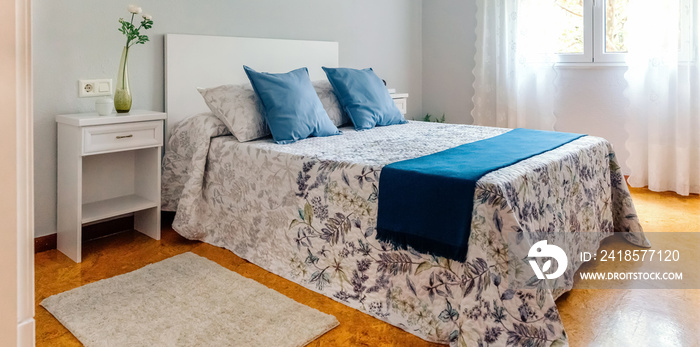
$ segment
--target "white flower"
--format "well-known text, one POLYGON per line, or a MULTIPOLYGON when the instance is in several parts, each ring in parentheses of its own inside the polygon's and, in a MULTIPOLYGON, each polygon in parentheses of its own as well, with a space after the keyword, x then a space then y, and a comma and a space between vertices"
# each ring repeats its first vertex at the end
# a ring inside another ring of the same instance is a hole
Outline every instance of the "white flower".
POLYGON ((144 18, 142 19, 148 20, 152 20, 152 16, 148 14, 144 14, 142 17, 144 18))
POLYGON ((128 7, 128 11, 133 14, 140 14, 142 12, 142 8, 135 5, 129 5, 128 7))

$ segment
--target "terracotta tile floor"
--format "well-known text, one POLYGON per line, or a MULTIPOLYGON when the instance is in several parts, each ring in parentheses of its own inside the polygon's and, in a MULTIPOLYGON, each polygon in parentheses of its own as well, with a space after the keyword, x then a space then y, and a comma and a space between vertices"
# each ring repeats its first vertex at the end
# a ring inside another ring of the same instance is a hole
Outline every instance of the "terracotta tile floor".
MULTIPOLYGON (((155 241, 136 232, 128 232, 89 242, 84 245, 83 263, 77 265, 56 250, 36 254, 36 330, 37 346, 80 346, 79 342, 49 313, 38 305, 44 298, 85 284, 131 271, 180 253, 190 251, 210 259, 242 275, 253 279, 299 302, 336 316, 341 325, 313 342, 310 346, 435 346, 399 329, 265 271, 226 250, 203 243, 185 240, 168 227, 165 220, 162 241, 155 241)), ((686 290, 596 290, 574 289, 556 302, 570 338, 571 346, 700 346, 700 289, 686 290)), ((700 232, 700 196, 681 197, 671 193, 656 193, 641 189, 632 189, 633 197, 645 231, 661 231, 666 232, 687 231, 700 232)), ((626 243, 608 238, 603 246, 627 247, 626 243)), ((683 245, 693 251, 700 251, 700 244, 683 245)), ((589 270, 597 268, 600 264, 594 262, 586 265, 589 270)), ((654 246, 665 241, 651 239, 654 246)))

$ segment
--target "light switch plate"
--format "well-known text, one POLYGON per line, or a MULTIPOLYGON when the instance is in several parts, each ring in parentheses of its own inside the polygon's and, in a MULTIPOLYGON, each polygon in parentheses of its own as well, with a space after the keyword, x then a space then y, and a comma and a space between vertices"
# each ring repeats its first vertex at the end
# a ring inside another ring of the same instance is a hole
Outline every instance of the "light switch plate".
POLYGON ((78 87, 79 97, 89 97, 104 96, 108 96, 112 95, 112 79, 80 79, 78 87))

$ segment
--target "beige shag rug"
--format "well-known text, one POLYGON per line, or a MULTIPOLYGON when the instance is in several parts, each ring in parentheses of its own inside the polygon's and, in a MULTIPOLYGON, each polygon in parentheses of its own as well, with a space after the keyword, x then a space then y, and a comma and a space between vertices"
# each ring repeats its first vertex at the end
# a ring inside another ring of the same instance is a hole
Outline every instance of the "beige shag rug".
POLYGON ((41 304, 77 337, 85 346, 303 346, 340 324, 335 317, 301 304, 263 285, 224 268, 209 260, 191 253, 184 253, 129 273, 92 283, 45 299, 41 304))

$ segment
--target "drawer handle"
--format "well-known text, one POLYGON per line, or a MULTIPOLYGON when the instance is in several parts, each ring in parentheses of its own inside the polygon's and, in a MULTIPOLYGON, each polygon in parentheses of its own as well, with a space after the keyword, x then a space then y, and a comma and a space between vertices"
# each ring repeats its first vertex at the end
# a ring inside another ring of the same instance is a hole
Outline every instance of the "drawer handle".
POLYGON ((132 138, 133 136, 133 134, 128 134, 130 135, 126 135, 116 136, 116 140, 117 139, 132 138))

